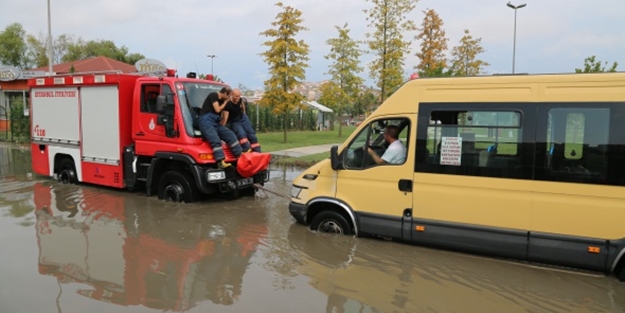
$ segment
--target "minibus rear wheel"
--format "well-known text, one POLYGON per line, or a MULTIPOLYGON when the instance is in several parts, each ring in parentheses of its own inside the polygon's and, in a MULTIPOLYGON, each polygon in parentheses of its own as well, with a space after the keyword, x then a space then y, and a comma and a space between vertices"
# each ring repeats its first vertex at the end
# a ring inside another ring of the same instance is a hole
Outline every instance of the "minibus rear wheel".
POLYGON ((336 212, 332 211, 323 211, 314 217, 310 226, 311 230, 326 233, 332 233, 348 235, 354 234, 346 219, 340 214, 336 212))

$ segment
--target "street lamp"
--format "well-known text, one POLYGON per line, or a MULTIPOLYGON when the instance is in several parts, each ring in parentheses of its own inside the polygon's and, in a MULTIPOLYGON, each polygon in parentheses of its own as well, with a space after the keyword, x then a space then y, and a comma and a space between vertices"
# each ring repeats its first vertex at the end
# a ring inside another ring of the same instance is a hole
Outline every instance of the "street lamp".
POLYGON ((213 70, 213 60, 216 56, 217 58, 217 55, 207 55, 207 57, 211 58, 211 75, 214 75, 213 70))
POLYGON ((523 4, 516 6, 509 2, 508 1, 507 6, 513 9, 515 14, 514 17, 514 33, 513 52, 512 71, 513 75, 515 72, 515 60, 516 40, 516 24, 517 14, 517 10, 526 6, 526 4, 523 4))

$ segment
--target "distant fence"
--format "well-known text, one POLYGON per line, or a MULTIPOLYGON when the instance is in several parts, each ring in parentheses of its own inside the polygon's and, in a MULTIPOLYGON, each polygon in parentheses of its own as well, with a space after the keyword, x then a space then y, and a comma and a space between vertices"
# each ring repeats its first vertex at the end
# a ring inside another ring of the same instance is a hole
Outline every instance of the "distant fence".
POLYGON ((0 141, 10 141, 12 135, 10 130, 11 126, 10 115, 11 110, 10 105, 10 101, 1 101, 0 104, 0 141))
MULTIPOLYGON (((277 115, 272 112, 271 108, 267 107, 258 106, 254 103, 250 103, 247 110, 248 116, 255 130, 259 132, 269 132, 282 131, 283 129, 285 115, 281 114, 277 115)), ((292 111, 287 117, 287 131, 296 131, 313 130, 317 129, 318 111, 306 108, 303 108, 292 111)))

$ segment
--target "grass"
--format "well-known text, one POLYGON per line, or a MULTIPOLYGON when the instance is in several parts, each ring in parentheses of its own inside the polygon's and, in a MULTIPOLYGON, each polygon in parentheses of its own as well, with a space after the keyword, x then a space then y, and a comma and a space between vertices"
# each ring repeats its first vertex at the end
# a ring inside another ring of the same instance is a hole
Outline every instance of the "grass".
MULTIPOLYGON (((261 142, 263 152, 270 152, 294 148, 327 144, 341 143, 357 128, 354 126, 344 126, 342 130, 342 137, 338 137, 338 127, 331 131, 296 131, 287 133, 287 143, 283 143, 283 132, 257 133, 260 144, 261 142)), ((274 155, 271 162, 276 165, 283 165, 299 167, 308 167, 324 159, 329 158, 329 151, 321 153, 298 157, 286 157, 274 155)))
POLYGON ((261 143, 263 152, 270 152, 301 147, 327 144, 340 143, 344 141, 356 128, 355 126, 344 126, 342 130, 342 137, 338 137, 338 126, 332 131, 295 131, 287 133, 287 143, 284 143, 284 137, 283 132, 257 133, 258 140, 261 143))
POLYGON ((315 154, 299 157, 290 157, 272 156, 272 163, 276 165, 284 165, 300 167, 309 167, 315 164, 324 159, 329 158, 330 155, 328 150, 328 152, 326 152, 315 154))

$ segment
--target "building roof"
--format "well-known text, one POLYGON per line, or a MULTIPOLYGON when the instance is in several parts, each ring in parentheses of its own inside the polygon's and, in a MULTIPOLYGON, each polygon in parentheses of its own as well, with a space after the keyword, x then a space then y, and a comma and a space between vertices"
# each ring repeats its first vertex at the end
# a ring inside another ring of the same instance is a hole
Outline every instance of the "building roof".
POLYGON ((303 104, 311 107, 320 111, 320 112, 327 113, 333 113, 333 110, 315 101, 302 101, 303 104))
MULTIPOLYGON (((123 73, 133 73, 138 71, 135 66, 106 57, 102 56, 92 58, 74 61, 53 65, 53 71, 59 74, 64 74, 69 73, 72 66, 73 65, 75 73, 84 72, 109 71, 120 71, 123 73)), ((32 71, 47 71, 49 67, 45 66, 40 68, 32 69, 32 71)))

